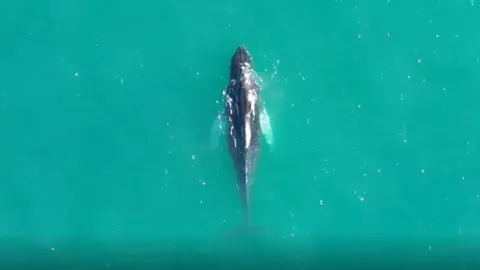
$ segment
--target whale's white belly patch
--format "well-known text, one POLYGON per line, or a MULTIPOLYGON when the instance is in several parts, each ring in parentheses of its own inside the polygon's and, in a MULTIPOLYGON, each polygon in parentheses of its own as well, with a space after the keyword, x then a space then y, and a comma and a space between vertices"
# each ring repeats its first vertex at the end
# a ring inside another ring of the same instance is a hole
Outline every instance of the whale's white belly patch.
POLYGON ((246 120, 245 127, 245 149, 246 149, 250 146, 251 136, 251 131, 250 122, 247 118, 246 120))

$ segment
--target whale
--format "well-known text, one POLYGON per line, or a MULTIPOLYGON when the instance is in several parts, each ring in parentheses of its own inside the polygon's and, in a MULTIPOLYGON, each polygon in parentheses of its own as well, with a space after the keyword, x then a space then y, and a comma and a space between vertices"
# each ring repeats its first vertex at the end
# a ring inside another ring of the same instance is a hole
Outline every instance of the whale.
POLYGON ((261 89, 258 81, 258 77, 255 72, 251 54, 244 45, 239 45, 231 58, 230 67, 229 83, 223 92, 224 108, 218 113, 216 125, 226 137, 228 145, 229 154, 232 161, 236 174, 236 186, 239 193, 244 216, 243 225, 240 230, 244 231, 258 227, 252 224, 251 219, 250 198, 259 159, 262 148, 262 136, 265 137, 267 144, 273 145, 273 135, 269 116, 267 112, 265 104, 262 100, 260 95, 261 89))

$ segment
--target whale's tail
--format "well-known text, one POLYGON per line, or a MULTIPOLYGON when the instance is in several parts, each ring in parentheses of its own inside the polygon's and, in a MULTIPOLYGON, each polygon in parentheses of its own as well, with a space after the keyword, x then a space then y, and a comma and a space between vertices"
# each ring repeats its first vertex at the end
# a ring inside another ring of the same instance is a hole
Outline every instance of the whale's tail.
POLYGON ((243 225, 233 230, 229 231, 226 236, 229 237, 240 237, 253 236, 251 237, 258 236, 265 236, 266 232, 266 228, 262 226, 247 225, 243 225))
POLYGON ((252 241, 264 240, 268 238, 266 227, 243 224, 235 228, 228 229, 224 232, 219 235, 219 239, 215 242, 224 247, 234 246, 241 245, 248 243, 252 241))
POLYGON ((241 189, 242 198, 242 202, 244 214, 244 222, 239 226, 233 230, 228 233, 227 236, 233 237, 234 236, 264 236, 267 232, 265 227, 256 225, 253 225, 251 221, 250 209, 248 201, 248 196, 245 191, 246 190, 241 189))

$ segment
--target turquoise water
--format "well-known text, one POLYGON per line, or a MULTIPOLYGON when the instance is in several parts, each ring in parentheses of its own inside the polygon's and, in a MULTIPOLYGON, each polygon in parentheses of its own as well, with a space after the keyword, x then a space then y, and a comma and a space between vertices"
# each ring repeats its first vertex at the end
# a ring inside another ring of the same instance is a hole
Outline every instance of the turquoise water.
POLYGON ((480 234, 480 199, 478 138, 480 67, 480 12, 476 1, 332 1, 102 1, 50 1, 5 2, 1 11, 0 74, 0 236, 9 241, 32 244, 47 254, 62 254, 62 248, 86 242, 107 246, 152 243, 173 247, 177 243, 208 243, 239 225, 243 218, 235 184, 235 174, 223 140, 218 148, 209 148, 210 133, 222 91, 227 84, 230 58, 238 45, 247 45, 262 81, 262 95, 272 122, 275 144, 271 147, 264 147, 252 196, 252 213, 254 222, 268 228, 270 235, 266 242, 288 249, 293 246, 311 250, 318 244, 363 248, 373 244, 400 248, 405 244, 421 252, 435 252, 439 248, 451 250, 476 242, 480 234))

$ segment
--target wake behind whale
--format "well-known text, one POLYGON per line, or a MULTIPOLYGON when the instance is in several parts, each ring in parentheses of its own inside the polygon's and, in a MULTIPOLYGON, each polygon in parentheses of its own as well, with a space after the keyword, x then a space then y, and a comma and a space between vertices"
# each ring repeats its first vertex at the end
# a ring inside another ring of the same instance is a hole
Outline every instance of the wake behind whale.
POLYGON ((259 156, 261 151, 261 137, 264 135, 268 144, 272 145, 273 139, 269 116, 260 96, 260 89, 254 69, 252 58, 245 46, 239 46, 231 58, 230 69, 230 80, 226 90, 223 91, 225 103, 224 108, 217 116, 215 127, 221 134, 225 134, 227 138, 229 153, 232 160, 237 176, 236 185, 239 192, 244 214, 244 224, 237 233, 249 232, 258 230, 259 227, 252 226, 250 212, 250 199, 251 189, 253 184, 259 156))

